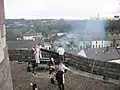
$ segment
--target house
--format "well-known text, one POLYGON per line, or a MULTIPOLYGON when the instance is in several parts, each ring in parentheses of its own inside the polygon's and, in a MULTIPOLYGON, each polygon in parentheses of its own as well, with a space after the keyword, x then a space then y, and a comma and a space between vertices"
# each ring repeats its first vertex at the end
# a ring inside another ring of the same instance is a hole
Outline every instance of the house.
POLYGON ((31 40, 35 41, 37 39, 42 39, 43 36, 42 33, 37 33, 33 30, 29 30, 31 31, 25 32, 27 33, 23 35, 23 40, 31 40))
POLYGON ((80 49, 91 48, 92 44, 92 41, 80 41, 79 43, 79 47, 80 49))
POLYGON ((33 41, 37 39, 42 39, 43 35, 42 37, 42 33, 30 33, 32 34, 28 34, 23 36, 23 40, 33 40, 33 41))
POLYGON ((57 37, 58 35, 59 37, 65 35, 65 33, 57 33, 57 37))
POLYGON ((97 41, 92 41, 92 48, 100 48, 110 46, 108 47, 112 46, 111 43, 112 45, 112 41, 104 40, 95 40, 97 41))
POLYGON ((120 63, 120 56, 117 50, 113 47, 107 47, 105 48, 93 48, 83 49, 77 54, 79 55, 89 59, 93 59, 98 60, 111 62, 120 63))

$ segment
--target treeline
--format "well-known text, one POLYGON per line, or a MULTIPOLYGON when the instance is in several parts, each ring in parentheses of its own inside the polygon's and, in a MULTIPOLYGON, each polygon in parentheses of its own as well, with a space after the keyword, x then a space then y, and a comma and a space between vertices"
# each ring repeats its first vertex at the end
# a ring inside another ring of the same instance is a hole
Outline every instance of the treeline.
POLYGON ((22 37, 22 35, 23 35, 27 32, 32 29, 33 30, 37 33, 42 32, 43 36, 47 36, 52 33, 62 32, 66 32, 70 30, 71 28, 71 24, 67 23, 64 19, 59 20, 47 19, 49 20, 44 19, 46 20, 42 19, 44 20, 31 20, 19 19, 21 20, 17 19, 7 19, 6 22, 6 27, 7 25, 6 29, 7 35, 7 40, 16 40, 17 37, 22 37), (18 26, 20 25, 22 24, 22 26, 18 26), (30 26, 32 25, 33 27, 30 26))

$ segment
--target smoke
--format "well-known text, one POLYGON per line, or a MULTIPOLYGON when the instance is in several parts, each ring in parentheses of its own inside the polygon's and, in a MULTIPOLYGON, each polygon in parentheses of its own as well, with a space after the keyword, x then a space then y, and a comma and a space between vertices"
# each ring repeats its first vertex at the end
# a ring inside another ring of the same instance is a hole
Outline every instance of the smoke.
POLYGON ((106 38, 105 37, 105 32, 106 20, 76 20, 78 21, 74 21, 70 24, 72 25, 72 29, 68 34, 68 38, 73 38, 76 44, 80 42, 78 41, 89 40, 98 40, 106 38))

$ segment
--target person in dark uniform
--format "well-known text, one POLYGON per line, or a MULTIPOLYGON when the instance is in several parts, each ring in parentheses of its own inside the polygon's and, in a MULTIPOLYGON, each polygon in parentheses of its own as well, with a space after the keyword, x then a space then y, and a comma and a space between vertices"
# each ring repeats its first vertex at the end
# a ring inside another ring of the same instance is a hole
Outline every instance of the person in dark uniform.
POLYGON ((64 90, 64 86, 63 79, 63 71, 58 71, 56 74, 56 79, 58 83, 59 89, 60 90, 64 90))
POLYGON ((58 69, 58 72, 56 74, 56 79, 58 83, 59 87, 60 90, 64 90, 65 79, 64 76, 65 70, 71 70, 63 64, 63 61, 60 61, 58 69))

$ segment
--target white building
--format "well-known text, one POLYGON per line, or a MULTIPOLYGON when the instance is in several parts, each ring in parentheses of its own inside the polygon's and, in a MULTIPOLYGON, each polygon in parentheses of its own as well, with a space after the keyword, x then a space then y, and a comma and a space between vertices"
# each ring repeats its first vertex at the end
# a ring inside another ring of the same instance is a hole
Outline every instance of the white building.
POLYGON ((61 36, 66 34, 65 33, 57 33, 57 36, 61 36))
POLYGON ((30 33, 32 34, 27 34, 23 36, 23 40, 33 40, 34 41, 36 39, 42 39, 43 35, 42 37, 42 33, 30 33))
POLYGON ((92 42, 93 41, 80 41, 79 43, 79 47, 80 49, 91 48, 92 42))
POLYGON ((108 46, 110 46, 108 47, 112 46, 112 41, 104 40, 97 40, 95 41, 80 41, 79 43, 79 47, 80 49, 91 48, 100 48, 108 46))
POLYGON ((112 41, 105 40, 102 40, 98 41, 92 41, 92 47, 90 48, 100 48, 109 46, 110 47, 112 43, 112 41))

